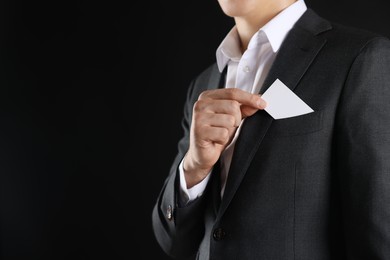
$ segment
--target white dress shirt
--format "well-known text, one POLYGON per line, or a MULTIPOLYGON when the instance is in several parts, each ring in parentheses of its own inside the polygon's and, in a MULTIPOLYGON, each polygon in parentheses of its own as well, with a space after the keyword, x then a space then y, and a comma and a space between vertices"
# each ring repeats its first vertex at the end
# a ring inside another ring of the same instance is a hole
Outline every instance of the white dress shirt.
MULTIPOLYGON (((217 49, 216 54, 217 66, 221 73, 227 65, 227 70, 225 88, 239 88, 247 91, 251 93, 259 93, 266 77, 272 65, 278 51, 288 33, 295 23, 308 8, 303 0, 298 0, 281 12, 256 32, 250 40, 247 48, 243 54, 240 50, 240 42, 236 26, 234 26, 223 40, 217 49)), ((184 175, 183 160, 179 166, 181 193, 181 199, 183 203, 187 203, 202 195, 210 176, 210 174, 201 182, 189 189, 187 189, 184 175)), ((236 139, 240 132, 241 124, 235 134, 234 138, 221 155, 221 197, 223 195, 236 139)))

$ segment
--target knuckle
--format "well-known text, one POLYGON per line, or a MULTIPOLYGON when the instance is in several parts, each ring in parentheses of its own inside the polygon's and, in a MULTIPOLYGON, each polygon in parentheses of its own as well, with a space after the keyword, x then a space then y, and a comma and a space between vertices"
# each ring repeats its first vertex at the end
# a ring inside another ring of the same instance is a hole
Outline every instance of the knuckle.
POLYGON ((228 122, 230 126, 235 126, 236 122, 236 118, 233 116, 228 116, 228 122))
POLYGON ((194 109, 194 111, 202 111, 204 107, 204 102, 202 100, 198 100, 196 101, 195 102, 193 107, 194 109))
POLYGON ((233 107, 238 110, 239 110, 241 106, 240 102, 239 102, 235 100, 233 100, 233 107))
POLYGON ((240 110, 240 107, 241 105, 238 101, 234 100, 229 101, 231 102, 230 107, 232 108, 232 112, 235 113, 240 110))
POLYGON ((223 128, 221 132, 221 136, 222 140, 227 141, 229 138, 229 133, 228 129, 224 128, 223 128))
POLYGON ((201 92, 198 97, 198 100, 202 100, 207 98, 209 95, 211 91, 212 90, 206 90, 202 92, 201 92))

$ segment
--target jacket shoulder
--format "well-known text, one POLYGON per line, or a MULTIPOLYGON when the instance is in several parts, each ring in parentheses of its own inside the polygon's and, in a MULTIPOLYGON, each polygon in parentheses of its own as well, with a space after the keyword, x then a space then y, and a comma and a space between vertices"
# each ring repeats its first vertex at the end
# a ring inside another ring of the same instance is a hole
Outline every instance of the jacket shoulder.
POLYGON ((360 28, 349 25, 338 23, 325 18, 319 15, 313 10, 310 7, 305 13, 297 24, 297 26, 306 31, 316 36, 325 38, 329 43, 340 48, 347 48, 351 50, 359 49, 363 47, 368 43, 375 39, 381 39, 385 41, 389 41, 388 37, 367 29, 360 28))

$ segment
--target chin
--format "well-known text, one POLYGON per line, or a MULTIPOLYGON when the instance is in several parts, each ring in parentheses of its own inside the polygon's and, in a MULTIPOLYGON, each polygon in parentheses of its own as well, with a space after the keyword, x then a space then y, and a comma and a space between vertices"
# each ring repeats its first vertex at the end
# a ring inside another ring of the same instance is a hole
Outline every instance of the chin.
POLYGON ((244 16, 249 10, 247 9, 251 9, 251 5, 249 0, 218 0, 218 2, 223 12, 228 16, 233 17, 244 16))

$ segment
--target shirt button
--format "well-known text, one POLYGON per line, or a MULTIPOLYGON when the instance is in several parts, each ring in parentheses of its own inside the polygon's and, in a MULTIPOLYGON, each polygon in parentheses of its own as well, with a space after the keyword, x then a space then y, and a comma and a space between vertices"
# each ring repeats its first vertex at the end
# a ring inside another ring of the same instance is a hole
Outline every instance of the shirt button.
POLYGON ((214 230, 213 235, 214 240, 218 241, 224 239, 224 238, 226 234, 227 233, 223 230, 225 229, 219 228, 218 228, 214 230))
POLYGON ((249 66, 245 66, 243 69, 244 72, 250 72, 250 67, 249 66))
POLYGON ((168 205, 166 212, 166 216, 169 221, 171 221, 173 217, 172 210, 172 206, 170 205, 168 205))

